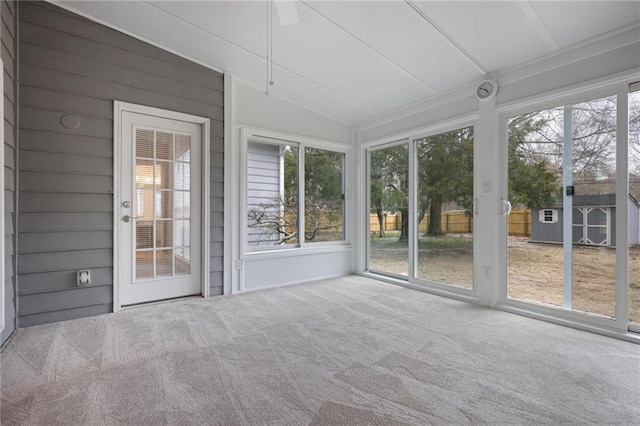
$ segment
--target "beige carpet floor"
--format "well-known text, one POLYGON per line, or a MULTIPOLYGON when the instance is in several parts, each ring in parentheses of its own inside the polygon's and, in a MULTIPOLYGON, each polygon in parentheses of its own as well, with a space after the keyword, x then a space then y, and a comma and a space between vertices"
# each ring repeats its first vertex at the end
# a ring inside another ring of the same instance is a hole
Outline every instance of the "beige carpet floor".
POLYGON ((119 313, 34 327, 19 330, 1 355, 1 419, 3 425, 219 424, 238 425, 272 425, 525 424, 640 424, 640 346, 359 277, 352 276, 272 290, 207 299, 191 299, 123 311, 119 313))

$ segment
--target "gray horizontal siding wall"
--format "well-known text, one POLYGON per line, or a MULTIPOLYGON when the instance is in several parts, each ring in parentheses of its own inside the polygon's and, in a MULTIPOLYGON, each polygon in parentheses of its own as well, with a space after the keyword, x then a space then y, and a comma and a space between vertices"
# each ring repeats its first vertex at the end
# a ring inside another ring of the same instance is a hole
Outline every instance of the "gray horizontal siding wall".
POLYGON ((16 52, 15 38, 16 30, 16 2, 1 1, 0 6, 0 43, 1 55, 4 65, 3 73, 4 85, 3 91, 4 95, 4 151, 5 159, 4 163, 5 183, 4 193, 5 207, 4 217, 5 223, 5 233, 4 237, 5 251, 5 264, 4 288, 5 303, 4 307, 5 313, 4 323, 5 327, 0 336, 0 346, 9 337, 16 327, 16 301, 14 263, 15 259, 15 183, 16 168, 15 164, 16 146, 16 97, 15 76, 16 66, 15 62, 16 52))
POLYGON ((160 49, 43 2, 19 2, 20 89, 19 202, 18 280, 19 327, 104 313, 112 311, 113 275, 113 101, 118 100, 211 118, 211 260, 210 286, 212 295, 222 294, 223 180, 223 82, 221 74, 160 49), (92 286, 80 288, 76 287, 76 270, 86 268, 92 269, 92 286), (81 125, 76 130, 62 127, 60 120, 66 114, 78 115, 81 125))

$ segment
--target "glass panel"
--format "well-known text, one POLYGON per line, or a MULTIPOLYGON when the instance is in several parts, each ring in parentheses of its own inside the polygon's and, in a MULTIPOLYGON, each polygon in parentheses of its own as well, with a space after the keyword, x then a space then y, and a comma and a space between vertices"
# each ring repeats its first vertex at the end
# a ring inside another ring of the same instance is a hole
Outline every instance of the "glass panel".
POLYGON ((295 146, 270 144, 249 141, 247 157, 247 206, 248 210, 247 231, 247 242, 249 247, 264 247, 278 245, 293 245, 298 243, 298 161, 299 149, 295 146))
POLYGON ((408 149, 407 143, 370 152, 369 185, 370 212, 369 217, 371 231, 369 237, 370 248, 369 259, 369 269, 396 274, 409 275, 408 230, 408 178, 408 168, 409 164, 408 149))
POLYGON ((629 304, 629 320, 640 324, 640 204, 637 202, 640 201, 640 91, 634 91, 629 94, 629 185, 630 189, 629 212, 629 263, 630 267, 629 276, 629 290, 628 294, 629 304))
POLYGON ((190 246, 190 222, 187 220, 175 220, 174 223, 175 230, 174 233, 175 237, 174 246, 178 247, 179 246, 190 246))
POLYGON ((344 154, 336 152, 312 148, 305 148, 305 241, 311 242, 334 241, 344 241, 344 222, 343 217, 344 201, 343 174, 344 154))
POLYGON ((154 216, 154 193, 152 190, 138 189, 136 191, 136 217, 142 220, 147 219, 151 220, 154 216))
POLYGON ((156 277, 167 276, 171 276, 174 274, 173 267, 174 258, 173 254, 173 250, 169 249, 170 250, 156 250, 156 277))
POLYGON ((136 159, 136 187, 141 188, 152 188, 154 183, 154 171, 153 160, 146 160, 136 159))
POLYGON ((176 161, 185 162, 190 162, 191 146, 191 136, 187 135, 183 135, 175 134, 176 142, 176 156, 175 154, 176 161))
POLYGON ((174 151, 173 146, 173 134, 159 131, 156 134, 156 153, 155 158, 159 159, 168 160, 173 160, 173 155, 174 151))
POLYGON ((418 211, 416 233, 418 256, 417 276, 422 279, 471 288, 473 283, 473 129, 470 127, 416 140, 416 151, 418 166, 417 175, 418 211))
POLYGON ((160 248, 164 248, 173 247, 173 221, 169 220, 156 220, 156 237, 155 239, 156 243, 156 247, 160 248))
POLYGON ((562 205, 563 117, 563 108, 555 108, 513 117, 508 120, 509 143, 508 148, 508 196, 514 208, 508 219, 508 297, 559 306, 563 305, 563 209, 557 208, 557 222, 545 223, 538 220, 540 210, 551 210, 562 205))
POLYGON ((157 205, 156 218, 171 218, 173 214, 174 209, 173 198, 173 191, 160 191, 155 194, 158 206, 157 205))
POLYGON ((153 146, 154 130, 136 129, 136 156, 139 157, 153 158, 153 146))
POLYGON ((174 217, 179 218, 186 218, 190 217, 190 193, 183 191, 174 191, 174 217))
POLYGON ((574 205, 581 206, 586 213, 586 227, 581 246, 574 242, 572 259, 573 267, 573 309, 611 317, 615 317, 616 252, 614 239, 610 235, 611 229, 607 229, 607 214, 603 207, 616 205, 616 97, 612 96, 578 104, 572 106, 572 161, 574 194, 573 199, 574 205), (606 225, 595 229, 589 225, 606 225), (606 248, 593 246, 606 244, 606 248))
POLYGON ((174 162, 164 162, 158 162, 156 166, 156 176, 155 181, 156 185, 163 189, 173 189, 174 183, 173 174, 174 162))
POLYGON ((572 227, 573 240, 571 245, 565 244, 563 231, 563 208, 558 208, 558 221, 554 223, 533 222, 529 242, 509 235, 508 296, 562 307, 565 295, 563 286, 565 279, 572 279, 572 298, 572 309, 612 317, 615 313, 615 241, 607 208, 615 205, 616 165, 616 97, 612 96, 571 106, 572 141, 563 141, 564 109, 557 108, 515 117, 509 120, 509 197, 515 206, 531 210, 535 218, 540 209, 571 203, 574 207, 572 215, 573 223, 565 225, 572 227), (568 201, 563 198, 563 190, 565 147, 571 144, 571 184, 575 192, 568 201), (572 252, 571 269, 563 264, 565 250, 572 252), (548 241, 559 245, 538 244, 548 241), (565 269, 572 274, 565 277, 565 269))
POLYGON ((136 254, 136 279, 148 279, 154 277, 154 251, 137 251, 136 254))
POLYGON ((174 165, 174 189, 179 190, 190 190, 190 163, 185 163, 175 162, 174 165))
POLYGON ((176 275, 186 275, 190 274, 190 248, 180 248, 175 250, 175 261, 176 275))
POLYGON ((153 221, 135 221, 136 229, 136 248, 140 249, 149 248, 153 248, 153 221))

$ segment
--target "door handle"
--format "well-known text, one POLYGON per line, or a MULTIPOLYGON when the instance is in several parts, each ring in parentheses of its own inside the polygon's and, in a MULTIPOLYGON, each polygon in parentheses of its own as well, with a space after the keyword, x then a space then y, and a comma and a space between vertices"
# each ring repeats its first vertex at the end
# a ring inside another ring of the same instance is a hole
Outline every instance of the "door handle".
POLYGON ((126 215, 122 217, 122 220, 127 223, 128 223, 132 220, 136 220, 137 218, 138 217, 133 217, 129 215, 126 215))
POLYGON ((505 216, 509 216, 511 214, 512 210, 512 205, 510 201, 503 198, 502 200, 501 198, 502 206, 502 210, 501 214, 505 216))

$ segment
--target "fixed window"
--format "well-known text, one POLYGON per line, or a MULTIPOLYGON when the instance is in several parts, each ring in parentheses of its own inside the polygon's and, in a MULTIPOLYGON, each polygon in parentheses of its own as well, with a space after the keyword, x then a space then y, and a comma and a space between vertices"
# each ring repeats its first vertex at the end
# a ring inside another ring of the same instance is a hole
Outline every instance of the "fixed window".
POLYGON ((558 219, 558 211, 555 209, 544 209, 539 211, 539 221, 543 223, 556 223, 558 219))
POLYGON ((344 175, 345 153, 314 147, 308 147, 295 142, 254 140, 248 139, 247 145, 246 190, 247 216, 246 230, 248 250, 253 251, 274 248, 291 248, 313 243, 345 241, 344 215, 344 175))

